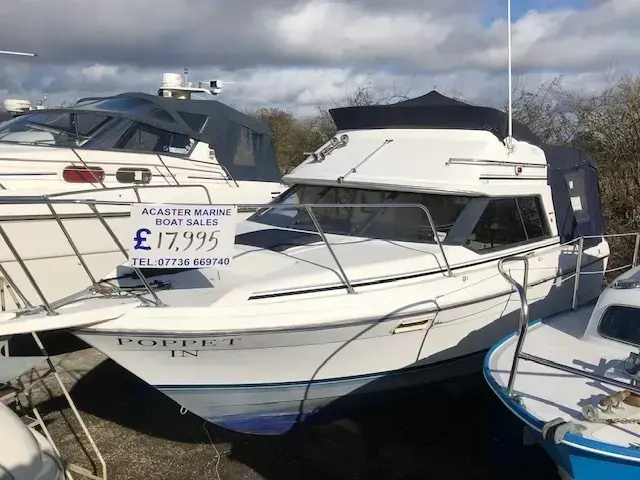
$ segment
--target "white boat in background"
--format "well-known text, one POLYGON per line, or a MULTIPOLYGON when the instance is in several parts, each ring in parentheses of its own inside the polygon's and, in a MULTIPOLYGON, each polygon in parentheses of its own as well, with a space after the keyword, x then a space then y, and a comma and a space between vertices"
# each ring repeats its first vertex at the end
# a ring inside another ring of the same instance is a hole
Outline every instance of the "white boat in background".
POLYGON ((17 415, 7 406, 0 402, 0 479, 13 480, 64 480, 64 468, 62 462, 47 438, 34 429, 27 427, 17 415))
MULTIPOLYGON (((135 272, 128 262, 119 266, 74 300, 45 304, 43 309, 0 322, 0 335, 76 327, 74 334, 200 417, 236 431, 266 434, 284 433, 302 421, 337 415, 343 405, 479 368, 487 348, 517 327, 519 304, 510 284, 498 274, 497 262, 515 255, 526 255, 531 265, 528 286, 533 310, 538 316, 556 313, 596 298, 601 291, 610 248, 604 237, 597 174, 592 162, 577 149, 544 146, 525 126, 515 123, 512 142, 507 146, 506 117, 500 110, 466 105, 433 92, 421 97, 389 106, 348 107, 330 111, 340 132, 282 180, 291 186, 281 197, 236 226, 233 264, 228 268, 203 267, 172 269, 141 268, 135 272)), ((52 203, 61 211, 63 199, 0 199, 0 203, 52 203)))
POLYGON ((22 99, 5 99, 3 103, 4 109, 0 110, 0 123, 14 118, 27 112, 45 109, 44 102, 43 100, 34 105, 28 100, 22 99))
MULTIPOLYGON (((157 96, 140 93, 124 93, 116 96, 82 99, 71 107, 30 111, 0 125, 0 196, 46 195, 52 198, 89 198, 124 203, 109 207, 101 206, 103 217, 125 245, 131 243, 125 235, 131 202, 226 203, 267 203, 283 191, 269 126, 218 101, 192 99, 191 95, 198 92, 220 93, 218 88, 202 88, 183 85, 179 74, 165 74, 157 96)), ((58 299, 82 289, 88 279, 58 222, 73 236, 78 250, 99 278, 125 259, 115 244, 107 236, 92 234, 102 228, 91 209, 84 205, 67 204, 55 210, 44 205, 0 206, 0 213, 6 232, 14 239, 22 259, 37 278, 42 292, 49 298, 58 299), (48 242, 35 244, 34 238, 47 238, 48 242)), ((10 252, 3 246, 0 252, 0 263, 4 270, 2 276, 10 278, 32 304, 40 302, 40 298, 10 252)), ((252 212, 246 210, 241 216, 246 217, 252 212)))
POLYGON ((604 290, 597 301, 557 315, 529 322, 527 290, 503 270, 505 278, 514 283, 522 299, 521 324, 519 330, 498 342, 485 358, 484 374, 488 385, 514 416, 520 419, 555 462, 563 480, 579 480, 625 478, 638 478, 640 474, 640 357, 640 266, 635 266, 620 276, 604 290))

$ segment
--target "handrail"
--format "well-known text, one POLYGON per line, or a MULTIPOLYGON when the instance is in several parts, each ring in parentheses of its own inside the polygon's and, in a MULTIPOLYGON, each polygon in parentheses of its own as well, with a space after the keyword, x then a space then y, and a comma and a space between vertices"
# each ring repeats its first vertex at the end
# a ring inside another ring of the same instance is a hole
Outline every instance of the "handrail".
MULTIPOLYGON (((337 267, 336 273, 350 295, 356 293, 326 234, 313 211, 322 208, 355 208, 362 207, 386 209, 391 208, 417 208, 425 214, 433 234, 433 240, 438 247, 446 270, 445 276, 454 277, 452 269, 432 216, 428 208, 418 203, 338 203, 316 204, 286 204, 273 202, 256 204, 216 204, 209 202, 210 206, 242 206, 255 209, 262 213, 272 210, 306 210, 315 228, 337 267)), ((103 200, 87 198, 69 198, 76 194, 101 191, 99 190, 87 190, 89 191, 63 192, 46 196, 0 196, 0 205, 8 205, 12 204, 27 205, 45 204, 52 210, 54 205, 67 204, 85 205, 89 207, 113 241, 119 251, 128 259, 129 257, 128 249, 123 246, 105 219, 104 214, 98 211, 98 206, 105 205, 130 207, 137 203, 133 201, 103 200)), ((36 292, 42 301, 44 307, 50 314, 53 310, 45 298, 24 262, 3 229, 0 226, 0 234, 36 292)), ((146 290, 151 294, 153 300, 143 299, 160 307, 162 303, 151 287, 147 280, 138 269, 134 269, 146 290)), ((158 185, 147 185, 138 188, 186 188, 190 187, 203 188, 210 200, 208 190, 202 185, 183 185, 170 186, 158 185)), ((502 276, 505 276, 504 265, 507 261, 524 260, 526 257, 508 257, 498 261, 502 276)), ((62 224, 61 228, 77 257, 83 257, 77 248, 62 224)), ((85 261, 79 261, 93 284, 101 283, 94 278, 85 261)), ((584 247, 584 239, 593 237, 580 237, 557 247, 578 243, 584 247)), ((110 187, 111 190, 135 189, 132 185, 117 187, 110 187)), ((61 219, 56 212, 51 213, 60 227, 61 219)), ((0 222, 11 219, 11 215, 0 215, 0 222)), ((577 279, 584 272, 577 267, 577 279)), ((171 202, 166 205, 182 205, 182 203, 171 202)), ((528 279, 528 263, 525 263, 526 274, 528 279)), ((608 235, 599 235, 592 238, 604 238, 608 235)), ((15 292, 22 293, 14 283, 15 292)), ((580 265, 582 257, 579 252, 578 264, 580 265)), ((622 236, 630 234, 617 234, 613 236, 622 236)), ((574 297, 576 296, 577 286, 574 290, 574 297)), ((575 298, 571 305, 576 304, 575 298)), ((640 245, 640 239, 635 243, 640 245)))
POLYGON ((521 351, 526 335, 529 318, 529 306, 526 293, 528 282, 529 260, 527 256, 515 256, 501 259, 498 263, 498 269, 500 273, 515 289, 519 296, 521 305, 520 310, 520 319, 517 345, 511 369, 507 390, 508 395, 512 397, 513 387, 515 379, 521 351), (519 283, 508 273, 504 270, 504 264, 508 262, 514 262, 517 261, 524 261, 524 269, 523 286, 519 283))
MULTIPOLYGON (((635 241, 633 257, 631 265, 632 268, 637 266, 640 247, 640 232, 630 232, 627 233, 595 235, 583 236, 566 243, 565 245, 578 241, 578 254, 576 262, 576 270, 572 300, 572 310, 576 310, 578 297, 581 275, 585 274, 582 270, 582 260, 584 248, 584 239, 598 239, 617 238, 633 236, 635 237, 635 241)), ((603 270, 602 274, 607 273, 607 270, 603 270)))
MULTIPOLYGON (((51 196, 0 196, 0 205, 34 205, 43 204, 48 206, 54 218, 93 285, 94 289, 100 290, 100 282, 93 275, 71 236, 65 226, 53 205, 69 204, 84 205, 89 207, 118 249, 128 260, 129 256, 128 249, 122 244, 97 207, 101 205, 110 205, 131 206, 136 202, 71 198, 58 198, 63 195, 55 194, 51 196)), ((339 203, 321 204, 285 204, 264 203, 260 204, 239 204, 265 211, 273 209, 295 210, 305 210, 311 219, 316 230, 337 266, 338 270, 337 274, 349 294, 356 293, 344 269, 314 212, 317 208, 352 208, 357 207, 380 208, 417 208, 425 213, 433 233, 433 238, 439 249, 446 267, 446 276, 453 276, 453 274, 433 219, 428 208, 421 204, 415 203, 388 203, 370 204, 366 203, 354 204, 339 203)), ((42 308, 50 315, 56 314, 55 309, 48 300, 1 224, 2 221, 11 217, 0 215, 0 235, 43 304, 42 308)), ((140 269, 136 267, 131 267, 137 275, 145 289, 151 296, 152 300, 139 296, 142 301, 159 306, 164 305, 140 269)), ((27 298, 15 283, 11 282, 14 288, 21 298, 27 298)), ((227 206, 230 204, 220 204, 218 206, 227 206)), ((133 188, 129 186, 121 188, 133 188)))
MULTIPOLYGON (((245 207, 260 209, 289 209, 293 208, 298 209, 329 208, 358 208, 362 207, 373 208, 418 208, 424 212, 428 220, 433 233, 434 239, 442 255, 446 268, 448 276, 453 276, 452 271, 436 229, 435 224, 428 208, 421 204, 417 203, 346 203, 300 204, 280 204, 270 203, 268 204, 241 204, 245 207)), ((317 231, 322 237, 324 232, 317 231)), ((319 224, 314 226, 319 228, 319 224)), ((327 243, 327 247, 330 248, 327 243)))
MULTIPOLYGON (((519 296, 521 305, 520 310, 520 322, 517 334, 518 338, 506 389, 508 396, 516 400, 520 400, 520 395, 514 393, 514 385, 520 360, 528 361, 578 376, 621 388, 640 395, 640 385, 635 385, 632 379, 628 383, 598 374, 582 370, 534 355, 522 351, 528 330, 529 318, 529 305, 527 299, 527 291, 529 260, 527 256, 514 256, 501 259, 498 263, 498 269, 500 273, 515 289, 519 296), (504 264, 513 261, 525 261, 523 286, 504 270, 504 264)), ((628 234, 618 234, 580 237, 580 245, 583 245, 584 238, 604 238, 608 236, 623 236, 636 235, 636 247, 640 242, 640 233, 630 233, 628 234)), ((637 259, 637 249, 634 253, 634 264, 637 259)), ((578 264, 576 282, 580 273, 578 264)), ((575 308, 575 292, 572 307, 575 308)), ((582 249, 577 257, 581 258, 582 249)))
MULTIPOLYGON (((212 202, 211 194, 204 184, 169 184, 167 185, 128 185, 112 187, 107 187, 98 191, 114 191, 131 189, 135 190, 144 189, 153 189, 160 188, 164 189, 171 188, 200 188, 204 190, 209 204, 213 203, 212 202)), ((82 190, 66 191, 46 195, 50 199, 80 194, 96 192, 96 189, 86 189, 82 190)), ((117 205, 129 205, 133 202, 121 202, 117 205)), ((98 203, 103 201, 94 200, 98 203)), ((13 198, 22 198, 17 196, 13 198)))
POLYGON ((450 158, 444 165, 473 165, 508 166, 510 167, 515 166, 539 168, 545 168, 549 165, 545 163, 534 163, 515 161, 494 160, 488 159, 464 158, 450 158))

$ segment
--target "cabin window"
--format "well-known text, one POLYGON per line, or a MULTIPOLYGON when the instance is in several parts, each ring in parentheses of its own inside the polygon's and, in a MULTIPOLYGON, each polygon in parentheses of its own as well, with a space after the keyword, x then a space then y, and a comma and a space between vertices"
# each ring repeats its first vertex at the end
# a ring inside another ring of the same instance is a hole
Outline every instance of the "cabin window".
POLYGON ((598 332, 601 336, 636 346, 640 346, 640 309, 634 307, 624 306, 611 306, 606 309, 598 325, 598 332))
POLYGON ((150 117, 168 123, 176 123, 170 113, 156 104, 157 103, 145 99, 125 96, 123 97, 101 98, 88 99, 77 103, 74 107, 85 110, 102 111, 115 111, 123 113, 127 116, 150 117))
POLYGON ((114 118, 106 115, 90 112, 46 111, 27 114, 15 120, 0 127, 0 140, 7 142, 42 144, 50 145, 78 147, 83 145, 90 139, 106 124, 114 118))
POLYGON ((255 166, 255 142, 253 138, 253 132, 248 128, 240 126, 239 130, 239 134, 234 157, 234 164, 238 166, 255 166))
POLYGON ((145 168, 136 168, 124 167, 117 170, 116 175, 116 180, 120 183, 126 183, 145 184, 149 184, 152 178, 152 173, 149 169, 145 168))
POLYGON ((195 142, 188 136, 171 132, 140 123, 134 123, 130 128, 126 130, 122 137, 118 140, 113 148, 132 151, 166 153, 172 153, 186 155, 190 152, 195 142))
POLYGON ((177 111, 177 113, 188 126, 193 130, 197 132, 202 132, 209 118, 206 115, 194 113, 189 112, 177 111))
POLYGON ((84 136, 91 137, 104 125, 112 118, 104 115, 91 112, 81 113, 72 114, 72 131, 75 131, 76 125, 79 134, 84 136))
MULTIPOLYGON (((311 185, 296 185, 274 202, 276 204, 339 204, 331 207, 315 207, 313 212, 324 233, 419 243, 435 243, 434 233, 424 212, 419 207, 380 207, 375 204, 421 204, 429 209, 440 241, 444 241, 447 234, 471 198, 463 196, 429 194, 311 185), (364 204, 356 207, 340 206, 340 204, 364 204)), ((313 221, 304 209, 271 208, 262 210, 251 216, 249 220, 276 226, 308 231, 316 231, 313 221)))
POLYGON ((570 203, 577 223, 584 223, 590 220, 588 205, 588 200, 586 190, 585 171, 581 170, 576 172, 570 173, 565 175, 565 180, 569 189, 570 203))
POLYGON ((104 180, 105 174, 104 170, 99 167, 69 166, 64 168, 62 176, 65 181, 69 183, 100 183, 104 180))
POLYGON ((515 246, 523 243, 542 239, 550 236, 549 228, 545 220, 540 198, 535 196, 527 197, 505 198, 491 199, 487 205, 478 222, 465 243, 466 247, 477 252, 482 253, 515 246))

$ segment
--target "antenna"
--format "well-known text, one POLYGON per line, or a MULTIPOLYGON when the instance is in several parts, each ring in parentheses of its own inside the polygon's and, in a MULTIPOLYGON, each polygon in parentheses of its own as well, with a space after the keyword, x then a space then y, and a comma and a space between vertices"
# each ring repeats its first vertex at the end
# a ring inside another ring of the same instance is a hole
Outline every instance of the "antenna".
POLYGON ((4 51, 0 50, 0 54, 10 55, 19 56, 26 56, 33 57, 38 56, 34 53, 17 52, 11 51, 4 51))
POLYGON ((513 123, 512 100, 512 56, 511 33, 511 0, 507 0, 507 36, 508 64, 508 134, 507 145, 509 153, 511 153, 513 149, 513 123))

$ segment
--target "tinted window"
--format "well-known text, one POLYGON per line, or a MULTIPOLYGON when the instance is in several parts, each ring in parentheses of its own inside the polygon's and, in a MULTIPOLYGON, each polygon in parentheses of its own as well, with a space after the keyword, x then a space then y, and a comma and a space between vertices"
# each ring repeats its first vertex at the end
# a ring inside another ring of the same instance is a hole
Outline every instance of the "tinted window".
POLYGON ((521 197, 516 199, 516 202, 521 214, 528 240, 539 238, 547 236, 546 225, 544 221, 544 214, 541 202, 538 197, 521 197))
POLYGON ((255 166, 255 155, 254 144, 251 130, 244 127, 240 127, 240 130, 234 158, 234 164, 240 166, 255 166))
POLYGON ((146 168, 136 168, 124 167, 117 170, 116 174, 116 178, 118 182, 123 183, 140 183, 145 184, 150 182, 152 178, 152 174, 150 170, 146 168))
POLYGON ((194 142, 193 140, 185 135, 178 134, 159 129, 144 124, 134 123, 117 142, 114 148, 126 150, 165 153, 188 154, 194 142))
POLYGON ((577 222, 580 223, 588 222, 590 219, 586 192, 585 171, 577 171, 579 172, 570 173, 565 175, 565 180, 569 189, 570 202, 577 222))
POLYGON ((79 113, 73 115, 78 131, 79 135, 91 136, 102 126, 112 118, 105 115, 94 113, 79 113))
POLYGON ((177 111, 178 114, 185 122, 191 129, 197 132, 202 132, 203 129, 207 122, 208 118, 206 115, 180 111, 177 111))
POLYGON ((73 113, 69 111, 43 111, 22 116, 0 126, 0 140, 5 141, 31 142, 62 146, 82 146, 104 125, 113 118, 102 114, 88 113, 73 113))
POLYGON ((598 333, 603 336, 638 346, 640 346, 640 310, 636 308, 623 306, 613 306, 608 308, 603 315, 598 326, 598 333))
POLYGON ((79 102, 73 107, 80 108, 85 110, 108 111, 120 112, 126 115, 139 116, 149 116, 159 120, 171 123, 176 123, 167 111, 161 108, 151 101, 144 99, 132 97, 117 97, 113 98, 91 100, 84 102, 79 102))
POLYGON ((547 237, 549 233, 543 217, 542 206, 539 197, 520 197, 516 198, 503 198, 490 200, 481 217, 465 244, 469 248, 475 251, 485 251, 493 249, 505 248, 519 243, 547 237))
MULTIPOLYGON (((449 230, 469 201, 469 197, 412 193, 337 187, 326 187, 314 185, 296 185, 274 203, 281 204, 295 204, 302 203, 319 204, 365 204, 357 207, 319 207, 312 210, 325 233, 331 233, 380 239, 424 243, 435 243, 433 231, 424 212, 416 207, 398 207, 394 208, 366 206, 383 203, 417 203, 426 206, 432 215, 440 241, 444 240, 449 230)), ((264 210, 253 215, 250 220, 272 225, 310 231, 316 231, 313 221, 304 209, 280 209, 264 210)))

